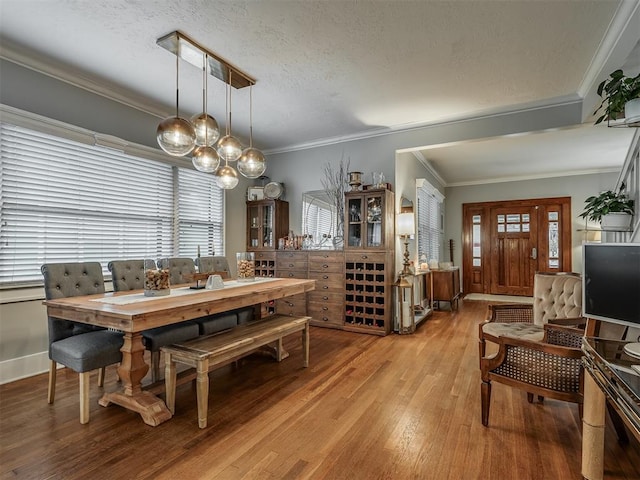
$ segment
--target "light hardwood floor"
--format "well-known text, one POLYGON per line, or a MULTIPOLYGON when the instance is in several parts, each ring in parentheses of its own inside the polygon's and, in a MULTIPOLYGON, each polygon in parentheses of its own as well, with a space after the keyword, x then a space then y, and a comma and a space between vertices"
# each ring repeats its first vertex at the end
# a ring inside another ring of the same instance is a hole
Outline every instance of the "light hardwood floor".
MULTIPOLYGON (((379 337, 315 328, 311 330, 310 368, 301 368, 301 350, 298 334, 284 340, 291 356, 279 364, 262 355, 252 355, 235 366, 224 367, 211 374, 208 428, 198 429, 195 389, 189 384, 177 388, 175 418, 155 428, 145 425, 137 415, 117 406, 99 407, 96 375, 92 375, 90 424, 78 424, 78 375, 65 369, 59 373, 55 405, 46 404, 47 374, 0 386, 0 478, 35 479, 350 479, 580 479, 581 433, 577 405, 548 400, 543 404, 527 404, 525 392, 494 384, 489 428, 482 427, 480 415, 480 383, 477 352, 477 321, 485 317, 486 301, 461 301, 459 312, 438 311, 412 335, 379 337)), ((640 448, 635 440, 623 449, 617 442, 611 426, 606 432, 605 479, 640 479, 640 448)), ((110 367, 105 388, 115 388, 115 372, 110 367)))

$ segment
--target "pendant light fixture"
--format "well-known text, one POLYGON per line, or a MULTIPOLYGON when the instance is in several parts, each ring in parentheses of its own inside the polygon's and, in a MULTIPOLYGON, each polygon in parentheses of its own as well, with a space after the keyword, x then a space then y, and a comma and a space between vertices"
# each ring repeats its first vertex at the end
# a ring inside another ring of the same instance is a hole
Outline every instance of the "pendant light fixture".
POLYGON ((231 135, 231 94, 232 70, 229 71, 228 93, 225 104, 228 108, 227 113, 226 135, 219 140, 217 147, 217 151, 221 159, 223 159, 228 162, 232 162, 238 160, 242 153, 242 147, 239 141, 231 135))
POLYGON ((247 178, 255 179, 261 176, 266 171, 266 160, 263 153, 259 150, 253 147, 252 142, 252 84, 250 87, 250 114, 249 147, 244 150, 237 163, 238 171, 247 178))
POLYGON ((217 169, 214 174, 216 183, 220 188, 225 189, 233 189, 238 185, 239 181, 237 172, 234 168, 225 163, 225 165, 217 169))
POLYGON ((203 111, 200 115, 195 115, 192 119, 196 134, 196 147, 193 153, 192 162, 195 168, 199 171, 211 173, 219 167, 220 159, 216 149, 211 146, 219 139, 219 130, 218 125, 215 119, 207 114, 207 91, 208 87, 206 70, 208 62, 208 55, 204 54, 203 59, 203 111))
MULTIPOLYGON (((264 173, 266 166, 264 154, 252 146, 252 111, 250 111, 250 138, 249 147, 244 150, 238 139, 232 136, 231 127, 231 88, 251 87, 256 83, 254 79, 179 31, 174 31, 158 39, 156 43, 176 56, 176 116, 165 119, 158 127, 157 132, 158 143, 166 153, 176 156, 185 156, 192 152, 192 162, 197 171, 212 172, 219 187, 225 189, 232 189, 239 184, 238 172, 228 163, 238 160, 242 155, 242 160, 238 167, 244 177, 257 178, 264 173), (179 90, 178 85, 179 73, 178 69, 179 57, 195 66, 203 69, 203 112, 192 117, 191 122, 179 117, 179 90), (220 129, 215 119, 207 114, 207 74, 212 75, 225 83, 225 96, 226 120, 225 136, 219 140, 220 129), (224 165, 220 166, 220 161, 224 159, 224 165)), ((252 98, 250 97, 250 107, 252 110, 252 98)))
POLYGON ((195 146, 196 138, 195 130, 192 124, 187 120, 179 117, 179 55, 176 55, 176 113, 175 117, 170 117, 162 121, 157 128, 157 140, 161 148, 167 153, 174 156, 183 156, 189 154, 195 146))

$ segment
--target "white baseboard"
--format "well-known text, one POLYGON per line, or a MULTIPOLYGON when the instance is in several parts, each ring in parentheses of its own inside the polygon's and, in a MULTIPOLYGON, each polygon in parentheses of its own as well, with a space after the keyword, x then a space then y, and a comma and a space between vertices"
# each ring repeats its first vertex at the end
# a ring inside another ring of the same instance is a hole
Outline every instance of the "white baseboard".
POLYGON ((46 372, 49 370, 49 364, 48 351, 34 354, 8 360, 0 362, 0 385, 46 372))

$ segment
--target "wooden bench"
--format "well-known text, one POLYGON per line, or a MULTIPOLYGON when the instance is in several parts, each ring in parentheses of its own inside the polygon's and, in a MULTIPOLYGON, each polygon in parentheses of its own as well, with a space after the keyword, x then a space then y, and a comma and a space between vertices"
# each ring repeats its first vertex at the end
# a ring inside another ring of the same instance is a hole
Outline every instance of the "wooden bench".
POLYGON ((239 326, 228 331, 160 348, 165 356, 165 372, 166 404, 171 413, 175 414, 176 370, 176 362, 196 368, 198 419, 199 427, 204 429, 207 425, 209 381, 208 373, 211 369, 226 364, 270 343, 276 342, 276 359, 280 361, 288 356, 282 347, 283 336, 302 331, 303 366, 308 368, 309 358, 309 316, 298 317, 279 315, 275 315, 259 321, 239 326))

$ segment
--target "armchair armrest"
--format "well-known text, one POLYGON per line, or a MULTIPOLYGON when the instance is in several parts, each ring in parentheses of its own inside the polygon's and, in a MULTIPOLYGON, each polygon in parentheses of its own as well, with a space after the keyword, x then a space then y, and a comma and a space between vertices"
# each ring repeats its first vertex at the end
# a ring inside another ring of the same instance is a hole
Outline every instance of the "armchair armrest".
POLYGON ((520 322, 529 323, 533 323, 533 306, 530 304, 488 304, 487 319, 488 322, 511 323, 520 322))
POLYGON ((583 317, 576 317, 572 318, 563 318, 549 319, 547 324, 566 326, 572 326, 584 330, 586 326, 587 319, 583 317))

